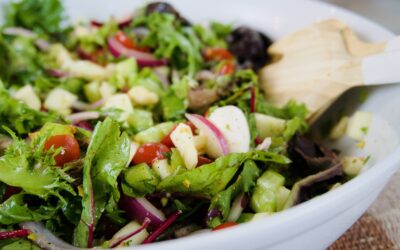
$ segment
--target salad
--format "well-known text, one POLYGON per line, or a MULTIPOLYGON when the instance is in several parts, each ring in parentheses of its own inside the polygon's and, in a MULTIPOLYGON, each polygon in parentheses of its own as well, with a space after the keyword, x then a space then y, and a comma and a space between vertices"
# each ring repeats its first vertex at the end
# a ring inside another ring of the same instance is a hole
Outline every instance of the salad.
MULTIPOLYGON (((258 70, 272 61, 266 50, 272 42, 266 35, 248 27, 212 22, 208 25, 194 24, 168 3, 154 2, 136 10, 129 18, 111 18, 105 22, 90 20, 71 25, 59 0, 25 0, 11 3, 5 7, 6 19, 0 33, 0 213, 0 245, 2 249, 38 249, 111 248, 149 243, 188 236, 194 233, 213 231, 270 216, 327 192, 355 176, 366 160, 356 158, 342 162, 336 153, 307 137, 307 107, 291 101, 281 108, 270 104, 259 87, 258 70)), ((340 133, 340 125, 334 132, 340 133)))

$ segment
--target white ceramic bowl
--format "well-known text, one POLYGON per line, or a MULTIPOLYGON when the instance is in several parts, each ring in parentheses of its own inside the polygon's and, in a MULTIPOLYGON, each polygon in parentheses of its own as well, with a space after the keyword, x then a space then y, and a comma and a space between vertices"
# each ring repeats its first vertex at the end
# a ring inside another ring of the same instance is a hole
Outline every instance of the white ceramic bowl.
MULTIPOLYGON (((197 235, 175 240, 138 247, 134 249, 161 249, 166 250, 213 249, 323 249, 327 247, 350 227, 362 214, 378 195, 400 164, 400 149, 398 142, 400 131, 400 86, 371 88, 369 97, 366 102, 356 108, 369 111, 383 118, 385 122, 378 123, 375 128, 370 131, 369 153, 372 157, 368 169, 359 176, 335 190, 271 217, 229 229, 211 233, 197 235)), ((200 1, 176 0, 171 2, 185 17, 194 22, 203 22, 214 20, 248 25, 264 32, 275 39, 297 29, 326 18, 336 17, 346 22, 359 34, 364 38, 371 41, 386 40, 394 35, 382 27, 355 14, 331 5, 310 1, 270 0, 245 0, 241 1, 223 0, 204 0, 200 1)), ((122 0, 84 0, 66 0, 65 3, 70 14, 74 19, 87 18, 103 19, 112 14, 116 16, 127 14, 136 7, 142 5, 146 1, 122 0)), ((357 91, 352 91, 346 95, 349 100, 356 100, 357 91)), ((344 98, 339 104, 343 105, 351 103, 344 98)), ((348 147, 345 142, 342 147, 348 147)), ((356 150, 350 146, 349 150, 356 150)))

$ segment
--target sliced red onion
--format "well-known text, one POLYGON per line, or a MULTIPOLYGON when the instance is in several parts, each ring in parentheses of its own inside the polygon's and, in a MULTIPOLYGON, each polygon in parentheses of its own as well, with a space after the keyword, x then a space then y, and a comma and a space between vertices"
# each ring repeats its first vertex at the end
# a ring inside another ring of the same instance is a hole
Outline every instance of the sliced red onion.
POLYGON ((141 243, 143 244, 147 244, 152 242, 157 239, 157 237, 165 231, 176 219, 180 216, 182 212, 180 211, 176 211, 176 212, 169 216, 154 232, 147 238, 141 243))
POLYGON ((259 136, 257 136, 254 141, 256 145, 258 145, 262 143, 263 141, 261 137, 259 136))
POLYGON ((137 221, 142 224, 143 224, 146 218, 150 218, 150 227, 156 228, 162 224, 166 219, 164 213, 158 209, 153 205, 145 198, 134 198, 127 196, 123 195, 120 200, 120 205, 123 210, 127 213, 128 217, 137 221))
POLYGON ((72 122, 76 122, 86 120, 92 120, 97 119, 100 117, 100 113, 95 111, 84 111, 86 112, 81 112, 72 114, 66 117, 66 119, 71 121, 72 122))
POLYGON ((8 27, 3 30, 3 34, 10 35, 15 35, 27 37, 36 37, 36 34, 30 30, 24 28, 18 27, 8 27))
POLYGON ((154 66, 153 71, 157 76, 161 82, 163 86, 165 89, 169 87, 170 83, 169 79, 168 78, 168 68, 163 66, 161 67, 155 67, 154 66))
POLYGON ((214 208, 208 212, 207 215, 207 220, 210 221, 213 219, 213 218, 222 216, 222 215, 221 211, 218 208, 214 208))
POLYGON ((186 114, 186 118, 194 124, 200 131, 202 133, 206 136, 208 141, 207 144, 207 154, 213 158, 217 158, 223 155, 229 154, 229 147, 226 139, 223 135, 221 131, 210 121, 206 118, 200 115, 194 114, 186 114))
POLYGON ((42 223, 38 222, 24 222, 20 224, 22 228, 28 230, 32 233, 35 234, 35 237, 32 237, 32 241, 34 241, 37 245, 43 249, 54 250, 62 250, 69 249, 74 250, 78 250, 81 248, 77 248, 65 242, 57 237, 51 232, 44 227, 42 223))
POLYGON ((123 56, 135 58, 139 66, 144 67, 153 67, 162 66, 167 64, 167 61, 164 59, 158 59, 153 55, 149 53, 139 51, 131 49, 125 47, 114 37, 109 37, 107 40, 109 50, 113 56, 119 58, 117 57, 123 56))
POLYGON ((60 78, 68 76, 68 73, 65 72, 61 70, 57 69, 48 69, 47 72, 49 75, 57 78, 60 78))
POLYGON ((216 77, 215 73, 209 70, 202 70, 200 71, 196 74, 195 79, 199 81, 210 80, 214 80, 216 77))
POLYGON ((89 131, 93 131, 94 129, 92 125, 86 121, 77 121, 79 122, 75 122, 72 124, 78 127, 89 131))
POLYGON ((22 238, 28 236, 30 233, 30 231, 26 229, 19 229, 19 230, 1 231, 0 232, 0 240, 15 238, 22 238))
POLYGON ((240 194, 240 195, 236 197, 232 204, 229 215, 228 216, 227 221, 234 222, 236 222, 239 218, 242 213, 248 202, 248 199, 246 195, 244 194, 240 194))
POLYGON ((40 39, 40 38, 36 40, 35 43, 38 48, 43 51, 48 51, 50 47, 50 43, 47 41, 43 39, 40 39))
POLYGON ((257 145, 256 149, 258 150, 262 150, 267 151, 271 145, 272 143, 272 141, 270 137, 268 137, 264 139, 261 143, 257 145))
POLYGON ((79 46, 76 50, 76 52, 79 58, 82 59, 86 60, 93 61, 93 56, 85 51, 80 47, 79 46))
POLYGON ((119 238, 115 239, 115 241, 110 242, 109 248, 114 248, 118 246, 125 241, 135 235, 146 229, 150 223, 151 222, 149 218, 145 218, 145 219, 142 225, 138 228, 132 232, 119 238))

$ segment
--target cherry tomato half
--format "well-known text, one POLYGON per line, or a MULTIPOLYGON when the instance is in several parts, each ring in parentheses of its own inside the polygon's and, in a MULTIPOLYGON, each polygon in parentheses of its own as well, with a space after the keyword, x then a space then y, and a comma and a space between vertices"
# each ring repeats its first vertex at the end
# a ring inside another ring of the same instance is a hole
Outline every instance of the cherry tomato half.
POLYGON ((148 52, 150 51, 149 48, 145 47, 139 46, 136 44, 135 44, 134 40, 129 37, 124 33, 122 31, 118 31, 115 35, 115 37, 123 46, 127 48, 136 50, 144 52, 148 52))
POLYGON ((80 155, 80 150, 79 145, 77 141, 73 136, 69 135, 57 135, 49 137, 46 142, 43 149, 48 150, 52 147, 55 149, 61 148, 61 150, 59 154, 55 156, 55 159, 57 166, 62 166, 66 163, 74 161, 79 159, 80 155))
POLYGON ((214 162, 210 159, 206 157, 202 156, 198 156, 198 160, 197 167, 207 164, 214 162))
POLYGON ((218 72, 221 75, 228 75, 234 73, 235 69, 235 67, 234 63, 230 61, 225 61, 227 62, 222 63, 222 65, 220 65, 218 72))
POLYGON ((150 165, 156 160, 165 159, 165 153, 170 152, 170 150, 168 147, 161 143, 148 143, 141 145, 138 149, 132 161, 135 164, 146 163, 150 165))
POLYGON ((218 226, 212 229, 212 231, 214 231, 224 229, 230 227, 232 227, 238 225, 238 223, 234 222, 226 222, 222 224, 221 224, 218 226))
POLYGON ((204 50, 203 55, 206 61, 216 61, 229 60, 233 59, 233 55, 226 49, 222 48, 208 48, 204 50))

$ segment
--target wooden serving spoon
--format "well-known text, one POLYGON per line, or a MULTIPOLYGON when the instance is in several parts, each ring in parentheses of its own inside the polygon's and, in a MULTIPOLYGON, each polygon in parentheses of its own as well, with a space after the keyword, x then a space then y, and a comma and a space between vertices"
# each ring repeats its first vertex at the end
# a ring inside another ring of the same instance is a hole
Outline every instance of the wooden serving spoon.
POLYGON ((348 26, 337 20, 327 20, 295 32, 273 44, 268 51, 274 57, 274 63, 266 66, 260 71, 262 87, 268 99, 274 104, 281 106, 290 100, 305 103, 310 111, 308 119, 310 123, 316 120, 331 103, 347 90, 355 86, 387 84, 400 82, 400 37, 396 38, 387 42, 371 44, 361 41, 348 26))

